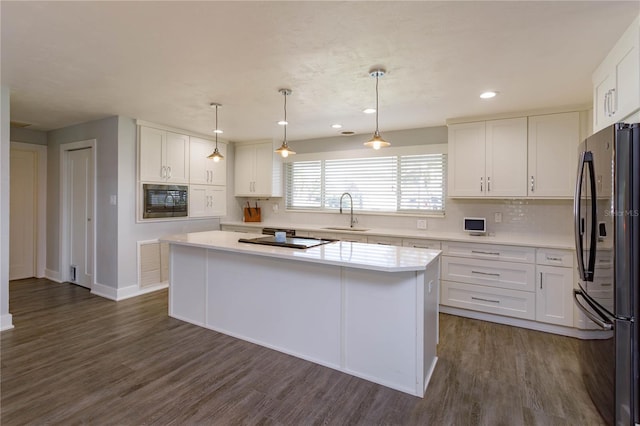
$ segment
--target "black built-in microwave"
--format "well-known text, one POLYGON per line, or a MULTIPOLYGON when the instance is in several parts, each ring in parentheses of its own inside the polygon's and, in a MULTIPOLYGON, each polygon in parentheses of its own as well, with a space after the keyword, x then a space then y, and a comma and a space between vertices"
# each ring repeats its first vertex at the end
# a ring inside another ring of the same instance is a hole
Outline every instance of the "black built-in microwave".
POLYGON ((159 218, 182 217, 188 216, 188 186, 174 185, 143 184, 143 219, 159 218))

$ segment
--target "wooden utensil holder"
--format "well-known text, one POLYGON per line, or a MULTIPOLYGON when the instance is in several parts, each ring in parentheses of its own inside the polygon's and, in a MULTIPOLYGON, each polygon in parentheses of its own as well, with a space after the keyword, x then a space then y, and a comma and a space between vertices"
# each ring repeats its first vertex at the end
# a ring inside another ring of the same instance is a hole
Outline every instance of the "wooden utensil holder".
POLYGON ((254 207, 250 208, 245 206, 244 211, 244 222, 261 222, 261 208, 257 207, 257 208, 254 207))

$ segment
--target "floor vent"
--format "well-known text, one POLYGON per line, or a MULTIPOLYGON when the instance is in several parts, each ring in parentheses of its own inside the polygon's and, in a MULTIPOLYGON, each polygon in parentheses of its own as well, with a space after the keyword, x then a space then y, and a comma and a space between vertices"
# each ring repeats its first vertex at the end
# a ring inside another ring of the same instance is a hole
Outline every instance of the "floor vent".
POLYGON ((169 251, 167 243, 161 243, 156 240, 138 241, 139 273, 139 287, 142 288, 152 287, 161 284, 166 284, 168 280, 168 253, 169 251))

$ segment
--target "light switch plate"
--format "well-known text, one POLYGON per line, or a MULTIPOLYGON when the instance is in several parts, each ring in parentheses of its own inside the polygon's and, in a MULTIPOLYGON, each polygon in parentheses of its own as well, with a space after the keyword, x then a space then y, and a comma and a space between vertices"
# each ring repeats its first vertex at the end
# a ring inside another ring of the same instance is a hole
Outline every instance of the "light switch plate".
POLYGON ((494 213, 494 222, 497 223, 501 223, 502 221, 502 214, 501 212, 498 212, 494 213))
POLYGON ((419 229, 423 229, 423 230, 427 229, 427 220, 425 219, 418 219, 417 222, 417 228, 419 229))

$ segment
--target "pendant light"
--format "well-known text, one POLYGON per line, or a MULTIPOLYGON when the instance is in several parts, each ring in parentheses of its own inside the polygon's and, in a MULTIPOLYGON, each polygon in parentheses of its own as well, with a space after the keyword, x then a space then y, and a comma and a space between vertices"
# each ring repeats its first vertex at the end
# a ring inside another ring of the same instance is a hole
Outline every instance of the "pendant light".
POLYGON ((391 145, 390 143, 386 141, 380 136, 378 122, 378 81, 380 77, 384 76, 386 71, 383 69, 372 69, 369 73, 371 77, 376 77, 376 112, 375 110, 376 118, 376 128, 375 132, 373 136, 369 141, 364 143, 365 147, 370 147, 376 150, 382 147, 387 147, 391 145))
POLYGON ((283 94, 284 98, 284 119, 278 123, 284 126, 284 139, 282 144, 275 152, 280 154, 284 159, 290 155, 295 154, 295 152, 288 147, 287 140, 287 133, 286 131, 288 123, 287 120, 286 100, 287 96, 293 92, 289 89, 280 89, 279 93, 283 94))
POLYGON ((215 148, 212 154, 207 157, 209 159, 213 159, 215 163, 225 158, 219 151, 218 148, 218 134, 224 132, 218 128, 218 108, 222 106, 221 104, 217 103, 211 103, 210 105, 213 109, 215 106, 215 127, 214 131, 215 135, 215 148))

